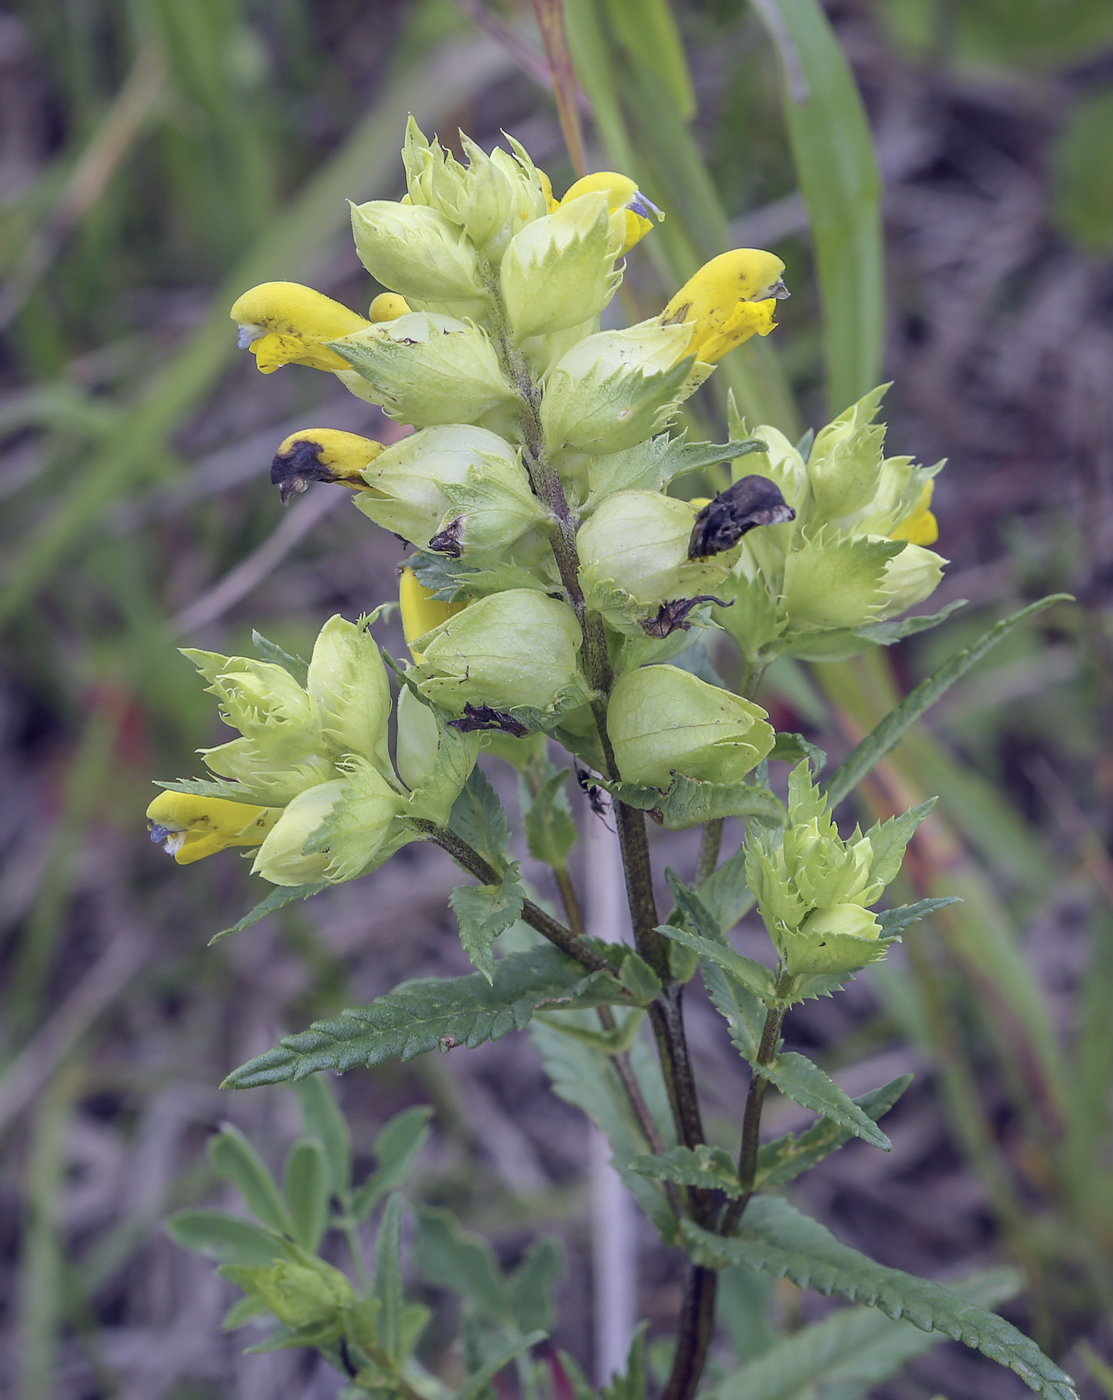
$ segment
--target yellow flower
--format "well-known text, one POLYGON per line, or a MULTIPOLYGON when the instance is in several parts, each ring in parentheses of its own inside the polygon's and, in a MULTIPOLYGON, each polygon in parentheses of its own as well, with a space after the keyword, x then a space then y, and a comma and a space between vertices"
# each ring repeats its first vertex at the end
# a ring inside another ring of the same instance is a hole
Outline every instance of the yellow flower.
POLYGON ((546 204, 546 212, 551 214, 560 206, 553 193, 551 180, 547 173, 539 168, 535 168, 539 178, 541 188, 546 204))
POLYGON ((642 239, 654 226, 650 214, 655 215, 659 223, 665 215, 638 190, 636 183, 627 176, 614 172, 599 172, 581 178, 569 188, 559 204, 564 205, 583 195, 600 191, 607 195, 609 212, 613 215, 624 210, 624 237, 618 256, 622 256, 642 239))
POLYGON ((664 325, 695 322, 696 331, 686 353, 694 353, 699 362, 713 365, 729 351, 757 334, 766 336, 776 327, 775 302, 790 296, 783 282, 784 262, 772 254, 761 250, 736 249, 710 260, 678 291, 662 312, 661 321, 664 325))
POLYGON ((399 579, 399 600, 404 636, 415 662, 420 665, 424 659, 423 654, 413 650, 413 641, 458 613, 468 605, 466 601, 452 602, 436 599, 434 591, 424 586, 409 567, 402 567, 399 579))
POLYGON ((939 535, 937 520, 929 508, 933 497, 934 481, 929 479, 925 484, 921 493, 912 511, 891 534, 890 538, 894 540, 905 540, 915 545, 928 546, 936 542, 939 535))
POLYGON ((325 344, 364 328, 369 324, 365 319, 341 304, 310 288, 290 282, 273 282, 260 285, 243 294, 233 305, 230 316, 240 326, 238 344, 251 350, 262 373, 271 373, 287 363, 303 364, 325 371, 348 371, 352 367, 325 344))
POLYGON ((297 431, 282 442, 271 465, 271 482, 279 487, 282 503, 287 504, 293 495, 305 490, 312 481, 343 485, 354 492, 370 489, 360 473, 385 449, 383 444, 356 434, 328 428, 316 428, 297 431))
POLYGON ((180 864, 189 864, 229 847, 260 845, 284 809, 256 806, 215 798, 164 790, 148 807, 146 815, 151 823, 150 837, 180 864))

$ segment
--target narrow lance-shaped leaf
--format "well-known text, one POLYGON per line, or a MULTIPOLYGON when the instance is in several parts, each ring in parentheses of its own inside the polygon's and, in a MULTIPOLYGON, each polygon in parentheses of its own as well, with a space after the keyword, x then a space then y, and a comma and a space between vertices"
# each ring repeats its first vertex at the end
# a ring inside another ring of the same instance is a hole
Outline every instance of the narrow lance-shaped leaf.
POLYGON ((355 1193, 352 1205, 352 1214, 359 1220, 367 1217, 381 1198, 404 1180, 413 1161, 429 1137, 428 1122, 433 1110, 423 1104, 404 1110, 390 1119, 376 1137, 373 1146, 378 1165, 375 1170, 355 1193))
POLYGON ((402 1197, 396 1193, 390 1197, 380 1223, 376 1246, 373 1296, 380 1302, 377 1320, 378 1333, 384 1351, 389 1359, 397 1365, 402 1359, 401 1317, 404 1304, 401 1275, 401 1219, 402 1197))
POLYGON ((830 1120, 874 1146, 886 1151, 892 1150, 888 1137, 878 1129, 868 1115, 812 1061, 795 1052, 782 1052, 770 1063, 761 1065, 760 1070, 780 1092, 814 1112, 830 1120))
POLYGON ((905 1319, 925 1332, 935 1330, 976 1349, 1015 1372, 1030 1388, 1049 1400, 1078 1400, 1071 1380, 1029 1338, 1003 1319, 931 1282, 881 1265, 838 1241, 826 1227, 797 1211, 782 1198, 759 1196, 752 1200, 735 1237, 717 1236, 686 1220, 681 1227, 689 1251, 697 1262, 712 1268, 737 1263, 790 1279, 798 1285, 878 1309, 893 1320, 905 1319))
POLYGON ((316 1139, 304 1138, 294 1144, 287 1158, 284 1177, 285 1193, 292 1219, 293 1237, 300 1246, 311 1253, 315 1253, 326 1230, 329 1216, 330 1170, 323 1146, 316 1139))
POLYGON ((313 1075, 303 1079, 294 1086, 298 1099, 306 1136, 316 1139, 322 1146, 329 1169, 330 1189, 338 1198, 344 1199, 349 1191, 351 1172, 351 1144, 347 1123, 338 1106, 328 1079, 322 1075, 313 1075))
POLYGON ((227 1122, 209 1141, 208 1152, 210 1163, 216 1172, 237 1187, 248 1207, 264 1224, 277 1231, 292 1235, 293 1225, 289 1210, 274 1179, 257 1153, 240 1130, 227 1122))
POLYGON ((899 742, 916 721, 959 679, 1016 625, 1057 602, 1071 600, 1068 594, 1050 595, 998 622, 969 647, 951 657, 929 677, 922 682, 863 739, 837 769, 827 777, 821 785, 829 798, 832 808, 837 806, 899 742))
MULTIPOLYGON (((755 1185, 758 1189, 783 1185, 812 1167, 850 1140, 853 1134, 831 1119, 823 1119, 799 1136, 788 1134, 760 1147, 755 1185)), ((913 1076, 909 1074, 896 1078, 885 1085, 853 1100, 856 1106, 872 1121, 876 1122, 893 1106, 911 1082, 913 1076)))

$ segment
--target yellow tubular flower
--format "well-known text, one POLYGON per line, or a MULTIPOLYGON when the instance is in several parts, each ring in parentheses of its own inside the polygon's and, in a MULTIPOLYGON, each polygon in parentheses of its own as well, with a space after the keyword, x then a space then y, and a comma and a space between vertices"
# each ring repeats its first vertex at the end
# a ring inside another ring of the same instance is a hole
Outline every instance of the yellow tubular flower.
POLYGON ((229 847, 260 845, 284 809, 254 806, 221 799, 164 790, 148 807, 146 815, 151 824, 150 837, 180 864, 189 864, 229 847))
POLYGON ((600 191, 607 195, 610 214, 625 211, 625 237, 618 256, 623 255, 643 238, 653 227, 652 213, 660 223, 665 215, 638 190, 636 183, 627 176, 614 172, 599 172, 581 178, 570 187, 560 202, 562 206, 583 195, 600 191))
POLYGON ((433 591, 424 586, 409 567, 402 567, 399 579, 399 600, 404 636, 415 663, 420 665, 424 659, 422 654, 413 650, 413 641, 467 607, 466 601, 450 602, 436 599, 433 591))
POLYGON ((934 481, 929 479, 924 486, 920 496, 913 510, 889 537, 894 540, 904 540, 916 545, 929 546, 936 542, 939 536, 938 524, 936 518, 929 508, 933 497, 934 481))
POLYGON ((772 254, 761 250, 737 249, 718 256, 707 263, 678 291, 662 312, 661 321, 664 325, 694 322, 697 328, 688 349, 702 363, 715 363, 730 350, 757 334, 768 335, 775 327, 775 302, 790 295, 783 282, 784 262, 772 254))
POLYGON ((360 473, 385 449, 383 444, 356 434, 328 428, 316 428, 297 431, 282 442, 271 465, 271 482, 279 487, 282 504, 287 504, 293 495, 303 491, 313 482, 339 484, 353 491, 370 489, 360 473))
POLYGON ((546 205, 546 212, 551 214, 560 206, 553 193, 551 180, 547 173, 537 167, 536 172, 539 178, 546 205))
POLYGON ((381 323, 393 321, 404 315, 409 314, 412 309, 403 297, 395 293, 386 292, 377 296, 371 303, 368 314, 371 323, 381 323))
POLYGON ((230 316, 239 326, 239 347, 251 349, 261 373, 271 373, 287 363, 303 364, 325 371, 347 371, 351 366, 324 344, 364 328, 369 324, 365 319, 341 304, 310 288, 290 282, 273 282, 260 285, 243 294, 233 305, 230 316))

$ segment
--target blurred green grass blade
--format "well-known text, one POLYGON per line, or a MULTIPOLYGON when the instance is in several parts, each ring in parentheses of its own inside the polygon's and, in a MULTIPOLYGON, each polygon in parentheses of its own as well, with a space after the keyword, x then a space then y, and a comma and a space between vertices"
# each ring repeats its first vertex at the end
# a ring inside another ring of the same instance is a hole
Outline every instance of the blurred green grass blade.
POLYGON ((398 149, 407 114, 412 111, 422 126, 433 127, 469 95, 491 80, 509 62, 491 42, 481 39, 470 45, 456 43, 397 75, 339 151, 275 219, 274 224, 222 283, 204 320, 171 359, 156 372, 119 423, 111 441, 68 478, 50 515, 12 562, 0 598, 0 626, 4 625, 53 575, 86 530, 91 530, 103 510, 124 491, 164 471, 163 441, 211 386, 236 348, 227 309, 240 292, 263 280, 296 277, 348 222, 347 199, 360 200, 390 189, 398 174, 398 149))
POLYGON ((884 328, 884 291, 880 177, 867 118, 855 78, 818 0, 753 0, 755 9, 778 50, 782 66, 784 111, 800 188, 807 206, 823 307, 823 341, 829 411, 835 414, 880 382, 884 328))
POLYGON ((696 112, 696 99, 688 64, 672 8, 668 0, 605 0, 610 22, 619 40, 645 73, 652 75, 658 88, 668 93, 672 104, 682 121, 689 122, 696 112))

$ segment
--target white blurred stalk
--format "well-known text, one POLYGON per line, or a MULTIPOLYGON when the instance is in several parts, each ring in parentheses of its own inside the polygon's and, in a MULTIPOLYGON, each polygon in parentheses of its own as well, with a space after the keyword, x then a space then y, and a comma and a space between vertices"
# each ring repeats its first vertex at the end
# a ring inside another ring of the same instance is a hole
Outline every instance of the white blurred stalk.
MULTIPOLYGON (((610 1146, 605 1135, 592 1125, 589 1151, 595 1380, 598 1385, 608 1384, 615 1372, 623 1373, 637 1318, 636 1218, 633 1201, 610 1162, 610 1146)), ((586 899, 585 917, 588 935, 614 942, 624 937, 626 909, 621 861, 616 835, 593 812, 587 816, 584 844, 586 899)))

